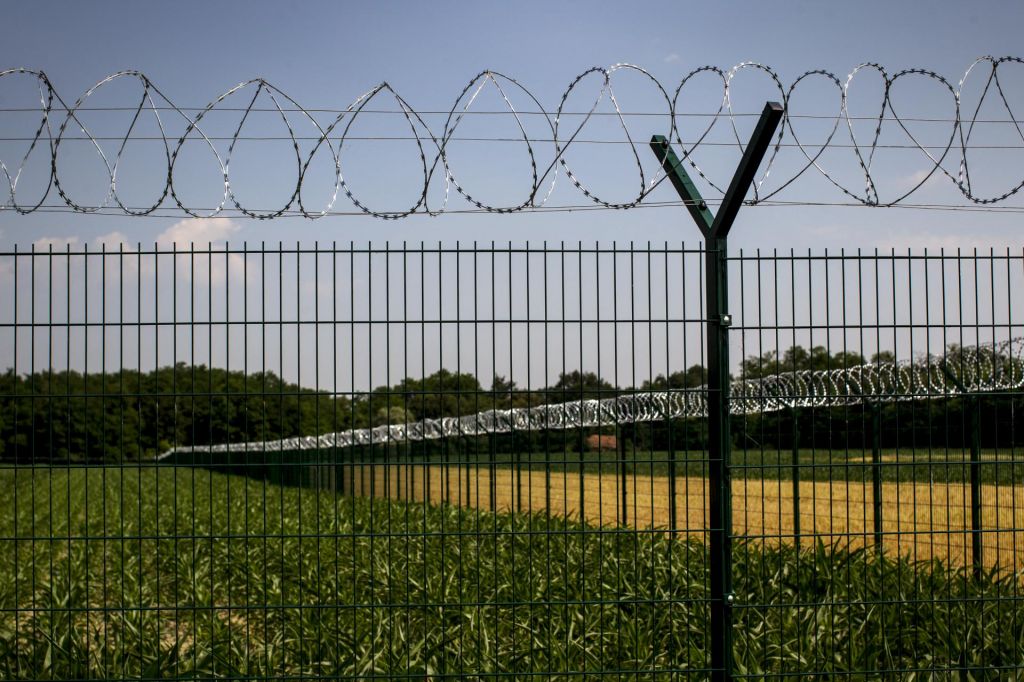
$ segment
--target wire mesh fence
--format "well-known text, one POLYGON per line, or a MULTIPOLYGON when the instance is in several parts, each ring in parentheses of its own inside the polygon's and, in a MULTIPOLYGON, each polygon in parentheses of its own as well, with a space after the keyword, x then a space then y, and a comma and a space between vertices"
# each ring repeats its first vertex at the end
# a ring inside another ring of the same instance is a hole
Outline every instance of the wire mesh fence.
POLYGON ((0 672, 10 678, 579 678, 705 679, 713 675, 711 605, 721 597, 732 611, 732 675, 896 677, 930 673, 988 678, 1016 675, 1024 655, 1020 576, 1024 566, 1024 392, 1024 322, 1019 314, 1024 253, 755 252, 730 257, 731 454, 724 483, 709 477, 704 246, 632 244, 387 245, 46 248, 0 253, 0 365, 0 473, 9 491, 0 524, 0 672), (714 484, 729 486, 732 592, 712 594, 709 502, 714 484))

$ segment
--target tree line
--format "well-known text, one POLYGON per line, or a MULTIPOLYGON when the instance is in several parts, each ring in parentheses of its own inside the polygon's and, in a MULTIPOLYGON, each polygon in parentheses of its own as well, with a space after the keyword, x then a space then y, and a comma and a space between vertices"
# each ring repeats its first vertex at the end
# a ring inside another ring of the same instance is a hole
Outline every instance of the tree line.
MULTIPOLYGON (((636 387, 617 387, 593 372, 565 371, 547 388, 528 390, 500 375, 485 388, 475 375, 442 369, 426 377, 410 378, 363 393, 335 395, 286 382, 272 372, 248 373, 181 363, 147 372, 125 369, 114 372, 85 374, 75 371, 42 371, 22 376, 9 369, 0 376, 0 460, 24 463, 135 461, 149 459, 175 446, 269 440, 428 419, 464 416, 491 409, 524 408, 572 400, 608 398, 636 391, 693 389, 706 383, 706 370, 700 364, 649 380, 636 387)), ((882 447, 961 446, 970 441, 968 405, 958 398, 948 399, 829 408, 807 408, 733 417, 732 432, 736 447, 790 448, 794 442, 802 448, 869 448, 877 423, 882 447)), ((622 440, 640 449, 704 449, 707 428, 704 419, 679 419, 562 433, 519 433, 497 437, 495 447, 535 452, 554 447, 585 449, 587 433, 617 433, 622 440)), ((866 359, 854 353, 796 346, 780 354, 773 352, 744 359, 740 368, 743 378, 761 377, 780 372, 828 369, 863 364, 866 359)), ((982 440, 985 447, 1024 442, 1024 399, 1019 395, 981 397, 982 440)), ((884 355, 871 358, 874 363, 892 360, 884 355)))

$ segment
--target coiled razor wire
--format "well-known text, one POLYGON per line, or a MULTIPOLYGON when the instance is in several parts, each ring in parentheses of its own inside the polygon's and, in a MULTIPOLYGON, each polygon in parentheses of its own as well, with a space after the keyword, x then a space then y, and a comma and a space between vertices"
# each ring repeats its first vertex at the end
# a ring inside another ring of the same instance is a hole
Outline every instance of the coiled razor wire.
MULTIPOLYGON (((869 363, 841 369, 791 372, 732 382, 729 402, 731 415, 747 415, 793 408, 822 408, 945 398, 997 391, 1015 390, 1024 387, 1024 337, 984 346, 953 347, 943 356, 929 355, 912 362, 869 363)), ((504 410, 489 410, 462 417, 448 417, 343 431, 316 436, 304 436, 268 441, 178 447, 161 454, 158 459, 172 458, 180 454, 315 450, 523 432, 611 426, 707 416, 707 386, 688 389, 631 393, 607 399, 575 401, 504 410)))
POLYGON ((787 86, 771 67, 747 61, 728 69, 705 65, 688 73, 674 88, 666 87, 642 67, 626 64, 589 68, 570 82, 553 113, 529 90, 513 78, 487 69, 473 78, 457 96, 440 131, 432 130, 421 114, 385 81, 358 97, 325 126, 308 110, 265 79, 252 79, 233 87, 196 113, 173 103, 149 78, 139 71, 120 71, 101 80, 68 105, 43 71, 19 68, 0 71, 0 94, 18 78, 34 79, 39 93, 38 119, 23 136, 5 138, 30 142, 20 159, 0 160, 8 191, 0 208, 29 214, 44 207, 53 191, 73 211, 87 213, 104 210, 139 216, 175 206, 188 216, 211 217, 229 209, 253 218, 270 219, 287 214, 315 218, 331 214, 342 193, 364 214, 391 220, 418 213, 435 215, 446 211, 452 189, 479 210, 504 213, 542 208, 551 196, 560 170, 587 199, 604 208, 636 208, 664 179, 662 172, 646 177, 640 155, 647 140, 632 140, 613 81, 626 73, 650 83, 664 112, 656 112, 654 133, 667 133, 682 149, 683 158, 713 189, 724 193, 697 161, 714 127, 722 124, 739 149, 744 145, 733 106, 733 79, 747 71, 765 76, 784 107, 784 120, 749 203, 766 202, 813 169, 855 202, 869 206, 894 206, 906 200, 937 174, 945 175, 972 204, 998 204, 1024 188, 1024 176, 1006 191, 986 194, 971 181, 969 153, 986 147, 975 133, 978 116, 987 99, 1006 111, 1014 146, 1024 141, 1024 129, 1011 104, 1013 94, 1000 77, 1000 69, 1024 66, 1024 57, 984 57, 974 60, 956 84, 930 69, 905 69, 891 74, 875 62, 858 65, 844 78, 820 69, 807 71, 787 86), (448 149, 461 124, 486 87, 493 87, 513 118, 529 158, 531 181, 521 201, 503 207, 482 202, 452 165, 448 149), (369 104, 388 100, 404 118, 419 154, 423 186, 396 193, 416 197, 411 205, 395 210, 371 207, 355 193, 344 171, 346 141, 353 139, 353 123, 374 111, 369 104), (285 203, 273 210, 243 205, 232 187, 231 158, 251 112, 268 110, 279 115, 294 150, 295 185, 285 203), (610 106, 632 151, 638 175, 637 196, 627 201, 612 201, 598 196, 569 164, 569 152, 604 101, 610 106), (157 127, 168 169, 162 186, 153 188, 153 201, 130 207, 119 195, 117 176, 128 142, 138 137, 139 119, 151 115, 157 127), (934 84, 941 96, 950 98, 952 118, 933 121, 949 125, 939 148, 921 142, 895 108, 892 95, 904 84, 922 78, 934 84), (138 84, 138 98, 130 123, 109 155, 81 119, 91 97, 114 82, 138 84), (900 133, 910 148, 919 150, 929 166, 912 187, 891 199, 881 199, 874 164, 884 128, 900 133), (106 196, 99 205, 87 205, 72 197, 62 180, 62 151, 68 138, 89 140, 109 178, 106 196), (219 205, 202 209, 184 202, 179 191, 176 167, 185 143, 196 140, 209 151, 224 185, 219 205), (795 93, 815 81, 835 90, 835 115, 824 116, 831 128, 822 144, 802 143, 792 122, 803 115, 792 107, 795 93), (677 124, 681 97, 692 83, 709 77, 720 84, 722 95, 707 127, 692 141, 684 142, 677 124), (849 107, 851 86, 863 74, 872 74, 882 82, 881 98, 871 107, 874 132, 866 141, 857 137, 849 107), (333 191, 324 208, 308 208, 302 193, 316 155, 325 153, 333 172, 333 191), (49 181, 36 202, 18 200, 19 178, 34 154, 50 154, 49 181), (821 160, 826 150, 839 145, 853 151, 848 161, 863 180, 861 188, 844 184, 821 160), (224 154, 202 128, 211 112, 238 112, 238 121, 224 154), (551 137, 554 159, 545 165, 538 160, 537 149, 522 120, 526 113, 543 116, 551 137), (577 124, 570 124, 569 97, 598 80, 598 93, 577 124), (800 160, 789 177, 779 178, 776 163, 783 144, 797 149, 800 160), (313 135, 312 149, 304 156, 290 114, 294 114, 313 135), (981 80, 985 83, 975 105, 962 111, 965 84, 981 80), (443 199, 432 207, 427 196, 433 183, 443 183, 443 199), (767 192, 763 185, 775 166, 778 186, 767 192), (512 101, 519 98, 531 105, 528 112, 518 110, 512 101), (169 112, 180 133, 160 113, 169 112), (242 107, 230 103, 249 101, 242 107))

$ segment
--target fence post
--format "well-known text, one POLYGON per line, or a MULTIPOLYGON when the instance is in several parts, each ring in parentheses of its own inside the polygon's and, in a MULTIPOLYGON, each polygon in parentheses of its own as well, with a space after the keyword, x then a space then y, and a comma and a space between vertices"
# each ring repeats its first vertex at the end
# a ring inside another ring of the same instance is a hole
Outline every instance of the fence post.
POLYGON ((427 443, 423 442, 420 445, 421 456, 420 460, 422 463, 424 491, 424 501, 429 504, 432 500, 431 462, 428 453, 427 443))
POLYGON ((975 578, 980 578, 983 572, 982 527, 981 507, 980 470, 981 457, 980 452, 980 397, 976 394, 971 394, 960 378, 948 367, 948 363, 944 360, 938 364, 947 378, 962 395, 962 406, 970 411, 969 421, 970 435, 970 461, 969 470, 971 494, 971 528, 972 550, 972 567, 975 578))
POLYGON ((793 504, 794 546, 799 551, 801 543, 801 532, 800 517, 801 513, 800 496, 799 438, 800 437, 797 408, 791 407, 789 411, 792 420, 791 469, 793 504))
MULTIPOLYGON (((579 469, 578 481, 579 499, 579 508, 580 522, 586 522, 585 484, 584 471, 585 473, 586 452, 585 454, 586 444, 584 430, 582 426, 579 429, 578 457, 579 469)), ((598 463, 597 470, 599 475, 598 480, 603 472, 600 447, 598 450, 598 463)), ((568 467, 566 467, 565 475, 568 479, 568 467)))
POLYGON ((670 530, 674 531, 678 530, 677 507, 677 485, 676 478, 677 474, 673 427, 671 418, 666 418, 667 431, 668 461, 669 521, 670 530))
POLYGON ((880 436, 881 428, 881 405, 877 402, 871 402, 872 442, 872 468, 873 514, 873 522, 874 542, 877 550, 881 552, 883 537, 881 459, 881 440, 880 436))
POLYGON ((727 237, 783 113, 782 104, 767 102, 722 201, 717 215, 713 215, 664 136, 653 136, 650 145, 705 239, 705 275, 708 382, 707 386, 709 490, 709 518, 711 653, 712 680, 724 682, 733 678, 732 613, 735 600, 732 590, 731 512, 729 391, 730 387, 728 331, 732 321, 728 308, 728 260, 727 237))
MULTIPOLYGON (((516 509, 517 513, 521 513, 523 508, 522 499, 522 481, 523 475, 522 456, 520 450, 515 447, 514 434, 509 437, 509 452, 510 458, 515 460, 509 462, 510 468, 514 470, 516 484, 516 509)), ((534 439, 533 434, 528 432, 528 439, 527 450, 529 458, 528 465, 532 462, 533 445, 534 439)), ((495 436, 495 443, 499 442, 495 436)))
POLYGON ((444 439, 441 444, 440 453, 440 459, 442 470, 442 502, 451 504, 452 493, 451 488, 451 446, 450 439, 444 439))
POLYGON ((709 487, 709 506, 711 527, 711 607, 712 629, 716 641, 712 642, 712 667, 722 669, 721 680, 732 679, 732 607, 735 599, 732 592, 731 487, 729 467, 731 440, 728 397, 729 385, 728 326, 732 321, 727 312, 727 243, 725 238, 712 238, 705 253, 707 286, 708 334, 708 371, 709 487))
POLYGON ((983 572, 982 525, 980 477, 980 465, 981 461, 980 446, 980 414, 981 408, 979 396, 975 395, 969 399, 971 439, 970 451, 971 520, 972 526, 972 556, 973 572, 976 579, 980 579, 983 572))
POLYGON ((343 454, 335 443, 331 448, 332 458, 332 465, 334 469, 334 473, 336 489, 336 493, 343 495, 348 494, 346 484, 347 482, 344 467, 343 454))
POLYGON ((496 512, 497 508, 496 502, 497 492, 497 484, 496 477, 497 473, 496 458, 496 448, 495 435, 491 432, 488 436, 489 464, 489 486, 490 508, 491 512, 496 512))
POLYGON ((620 496, 620 525, 624 527, 628 524, 627 474, 626 457, 626 447, 623 428, 616 426, 616 450, 618 457, 619 480, 620 496))

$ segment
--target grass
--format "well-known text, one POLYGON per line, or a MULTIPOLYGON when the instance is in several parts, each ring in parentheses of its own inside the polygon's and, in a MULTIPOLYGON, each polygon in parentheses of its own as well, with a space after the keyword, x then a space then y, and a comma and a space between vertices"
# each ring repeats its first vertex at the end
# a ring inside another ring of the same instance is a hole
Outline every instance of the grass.
MULTIPOLYGON (((345 497, 187 468, 165 467, 60 469, 28 468, 0 470, 0 483, 9 496, 0 524, 0 678, 247 677, 402 675, 420 678, 535 673, 564 680, 581 671, 621 671, 646 679, 666 679, 671 671, 693 671, 703 679, 709 662, 708 557, 704 544, 666 534, 611 527, 598 528, 542 514, 493 514, 475 509, 345 497)), ((941 679, 970 667, 973 679, 993 678, 1024 660, 1024 613, 1018 576, 987 574, 976 580, 959 568, 816 544, 799 553, 791 548, 742 544, 735 553, 735 650, 738 670, 745 673, 862 673, 859 678, 909 676, 895 671, 938 671, 941 679)))

